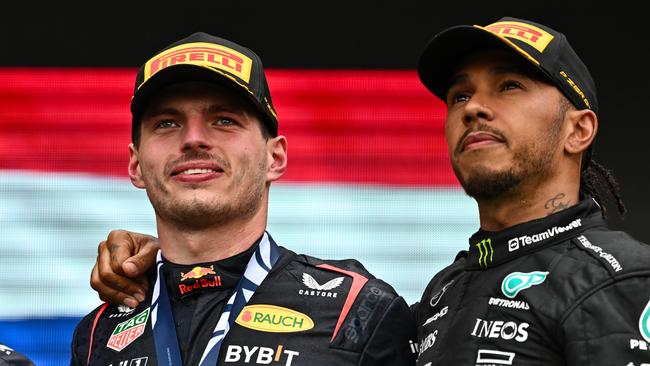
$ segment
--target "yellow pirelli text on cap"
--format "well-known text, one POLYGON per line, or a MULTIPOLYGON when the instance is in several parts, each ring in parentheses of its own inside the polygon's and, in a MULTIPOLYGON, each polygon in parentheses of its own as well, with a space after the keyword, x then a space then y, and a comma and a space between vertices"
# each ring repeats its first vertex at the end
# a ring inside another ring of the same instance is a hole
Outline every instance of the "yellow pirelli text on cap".
POLYGON ((523 42, 534 48, 541 53, 543 53, 545 49, 555 36, 538 27, 521 22, 512 22, 506 21, 504 22, 498 22, 485 26, 485 29, 500 36, 505 37, 523 42))
POLYGON ((237 77, 247 83, 249 83, 253 60, 252 59, 237 51, 224 46, 210 43, 200 42, 194 42, 180 45, 161 52, 146 62, 144 70, 144 78, 143 83, 159 71, 173 65, 188 64, 207 67, 224 71, 237 77))
POLYGON ((568 75, 565 71, 560 71, 560 74, 571 87, 580 97, 587 108, 591 109, 591 107, 589 101, 584 93, 579 87, 568 75))
POLYGON ((294 310, 273 305, 258 304, 254 305, 249 305, 244 307, 234 322, 240 325, 255 330, 265 332, 282 333, 301 332, 314 328, 314 322, 309 316, 294 310))

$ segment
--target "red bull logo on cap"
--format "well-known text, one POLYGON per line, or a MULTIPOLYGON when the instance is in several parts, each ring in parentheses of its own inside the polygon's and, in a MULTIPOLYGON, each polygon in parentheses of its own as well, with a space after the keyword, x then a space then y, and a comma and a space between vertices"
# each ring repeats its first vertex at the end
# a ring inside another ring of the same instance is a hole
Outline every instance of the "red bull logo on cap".
POLYGON ((554 36, 542 29, 533 25, 528 24, 521 22, 505 21, 503 22, 497 22, 486 26, 485 29, 499 36, 517 40, 525 43, 534 48, 541 53, 543 53, 548 44, 553 40, 554 36))
POLYGON ((206 67, 219 70, 243 80, 245 83, 249 83, 253 60, 241 53, 233 49, 217 44, 201 42, 195 42, 180 45, 161 52, 145 63, 143 83, 159 71, 170 66, 182 64, 188 64, 206 67))

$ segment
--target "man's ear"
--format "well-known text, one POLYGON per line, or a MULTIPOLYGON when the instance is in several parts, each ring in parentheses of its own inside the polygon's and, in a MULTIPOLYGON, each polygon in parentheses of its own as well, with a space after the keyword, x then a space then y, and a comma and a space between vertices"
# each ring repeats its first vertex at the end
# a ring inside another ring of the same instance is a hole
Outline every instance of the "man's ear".
POLYGON ((276 136, 278 137, 271 138, 267 140, 267 157, 268 161, 267 178, 267 182, 272 182, 277 180, 283 176, 287 168, 287 139, 283 136, 276 136))
POLYGON ((567 112, 568 128, 567 137, 565 141, 565 152, 569 154, 577 154, 584 153, 592 143, 596 135, 598 128, 598 120, 596 115, 593 111, 586 109, 582 110, 571 110, 567 112))
POLYGON ((132 142, 129 146, 129 153, 130 157, 128 167, 128 172, 130 179, 132 183, 135 187, 144 189, 145 185, 142 177, 141 168, 139 162, 138 150, 132 142))

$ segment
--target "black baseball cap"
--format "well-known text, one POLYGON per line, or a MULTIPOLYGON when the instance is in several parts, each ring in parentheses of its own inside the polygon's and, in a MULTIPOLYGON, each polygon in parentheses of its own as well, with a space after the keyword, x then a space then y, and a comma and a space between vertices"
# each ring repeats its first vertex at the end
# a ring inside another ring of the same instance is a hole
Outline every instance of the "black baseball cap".
POLYGON ((189 81, 203 81, 217 83, 233 90, 248 98, 261 114, 263 122, 272 136, 277 136, 278 130, 278 121, 260 57, 251 50, 228 40, 202 32, 198 32, 173 43, 163 49, 141 66, 136 77, 134 92, 131 102, 132 124, 132 140, 134 140, 140 124, 141 115, 149 100, 155 93, 172 84, 189 81))
POLYGON ((597 113, 598 107, 595 83, 586 66, 573 49, 564 34, 543 25, 531 21, 509 17, 505 17, 487 26, 469 25, 455 26, 442 31, 433 37, 425 48, 419 60, 418 71, 420 81, 436 96, 445 102, 451 75, 463 58, 473 51, 487 47, 499 47, 510 51, 528 61, 565 95, 577 109, 589 109, 597 113))

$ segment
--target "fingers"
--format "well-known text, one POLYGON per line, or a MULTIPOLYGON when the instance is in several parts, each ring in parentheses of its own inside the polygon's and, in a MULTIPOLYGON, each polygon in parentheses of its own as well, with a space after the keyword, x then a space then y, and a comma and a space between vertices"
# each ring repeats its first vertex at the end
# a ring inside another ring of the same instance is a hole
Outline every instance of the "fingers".
POLYGON ((134 254, 122 263, 122 269, 124 273, 131 277, 134 277, 143 274, 155 265, 156 255, 159 248, 158 242, 156 238, 148 235, 128 232, 128 234, 135 248, 134 254))
POLYGON ((128 306, 132 307, 145 298, 146 288, 140 284, 144 279, 138 278, 133 279, 126 276, 123 271, 121 265, 120 258, 128 252, 127 248, 129 244, 122 241, 119 237, 116 245, 111 245, 111 237, 109 234, 109 241, 102 241, 98 247, 98 255, 96 263, 91 274, 91 287, 99 293, 99 297, 103 300, 112 303, 123 303, 128 306), (117 264, 113 263, 118 260, 117 264), (113 254, 117 251, 117 255, 113 254))
MULTIPOLYGON (((101 279, 99 268, 99 257, 96 263, 92 270, 90 282, 91 287, 97 291, 101 300, 106 302, 115 303, 121 303, 133 308, 137 307, 139 301, 132 296, 118 289, 112 287, 101 279)), ((140 297, 143 301, 144 296, 140 297)))
POLYGON ((134 239, 126 230, 112 230, 109 234, 105 243, 106 251, 102 252, 100 247, 99 257, 102 257, 103 255, 108 256, 110 260, 109 264, 112 271, 119 274, 125 274, 122 265, 125 261, 136 253, 138 248, 138 243, 134 241, 134 239))

